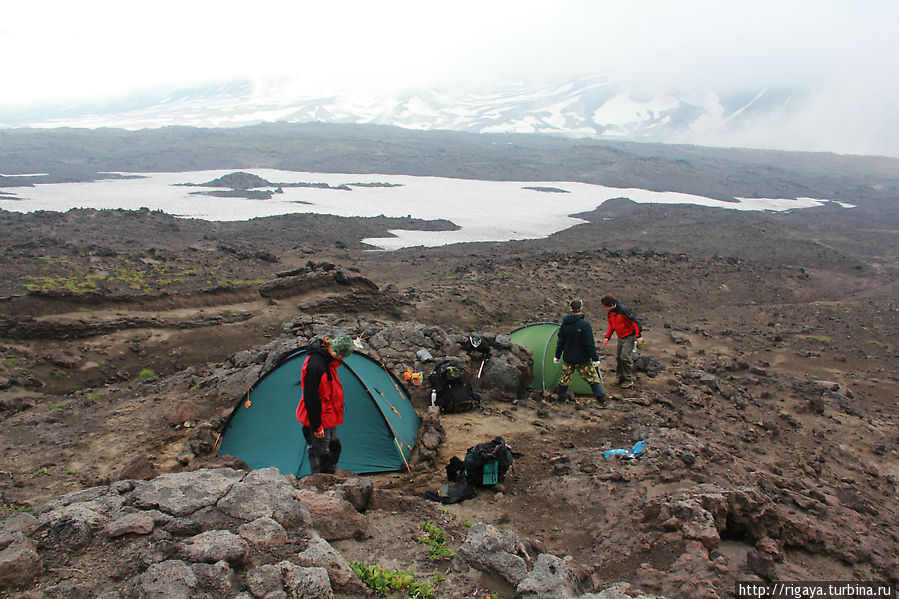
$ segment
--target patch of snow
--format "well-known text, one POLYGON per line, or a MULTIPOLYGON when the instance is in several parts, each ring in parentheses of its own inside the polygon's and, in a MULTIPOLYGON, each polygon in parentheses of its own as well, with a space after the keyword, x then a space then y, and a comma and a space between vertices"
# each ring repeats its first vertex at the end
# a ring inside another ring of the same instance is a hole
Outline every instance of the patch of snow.
MULTIPOLYGON (((569 181, 488 181, 399 175, 311 173, 264 169, 242 169, 274 183, 326 183, 334 187, 342 184, 383 182, 401 185, 397 187, 356 187, 351 191, 315 188, 283 187, 284 193, 267 200, 252 200, 241 198, 219 198, 191 195, 198 188, 174 185, 178 183, 204 183, 235 171, 223 170, 170 173, 120 173, 141 178, 103 180, 81 183, 38 184, 33 187, 17 190, 23 196, 14 200, 0 200, 0 208, 18 212, 31 212, 39 210, 64 211, 74 208, 114 209, 119 208, 134 210, 143 207, 185 217, 219 221, 247 220, 253 218, 294 213, 308 213, 371 217, 382 215, 390 217, 410 216, 426 220, 445 219, 459 226, 457 231, 391 231, 396 237, 365 239, 366 243, 382 249, 396 249, 415 246, 438 246, 460 242, 542 238, 584 222, 568 215, 593 210, 609 199, 625 197, 637 203, 690 204, 737 210, 767 210, 782 211, 823 205, 829 201, 811 198, 780 199, 764 198, 736 198, 738 202, 727 202, 691 194, 608 187, 569 181), (552 193, 538 197, 525 187, 557 187, 569 191, 562 203, 552 193)), ((534 127, 534 122, 522 122, 521 127, 534 127)))
POLYGON ((668 96, 664 96, 643 102, 632 100, 627 94, 619 94, 595 110, 592 118, 597 124, 609 127, 613 126, 617 127, 616 131, 624 131, 631 128, 659 118, 664 112, 672 110, 679 105, 678 99, 668 96))
POLYGON ((766 90, 761 90, 756 96, 745 105, 741 107, 732 113, 727 119, 728 121, 736 118, 744 112, 749 108, 758 100, 765 94, 766 90))

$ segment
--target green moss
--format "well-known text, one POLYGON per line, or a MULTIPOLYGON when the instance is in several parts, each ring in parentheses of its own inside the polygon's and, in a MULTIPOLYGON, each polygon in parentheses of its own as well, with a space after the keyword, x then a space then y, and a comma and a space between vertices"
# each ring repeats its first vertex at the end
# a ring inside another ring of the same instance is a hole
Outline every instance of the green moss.
POLYGON ((262 285, 266 281, 263 279, 250 280, 236 279, 231 280, 224 280, 217 283, 218 286, 227 288, 236 287, 255 285, 256 286, 262 285))
POLYGON ((405 599, 436 599, 436 585, 443 581, 444 577, 435 574, 429 582, 418 580, 412 572, 407 571, 386 569, 377 564, 369 567, 359 562, 350 562, 349 566, 361 581, 382 597, 392 596, 398 592, 402 592, 405 599))
POLYGON ((43 276, 28 276, 24 277, 23 287, 30 291, 55 292, 67 292, 75 294, 87 293, 96 291, 97 287, 93 281, 74 277, 66 277, 58 275, 45 275, 43 276))
POLYGON ((429 556, 432 561, 437 561, 447 559, 451 559, 455 556, 454 552, 447 547, 445 531, 439 526, 429 522, 421 522, 419 528, 427 533, 417 540, 427 545, 429 556))

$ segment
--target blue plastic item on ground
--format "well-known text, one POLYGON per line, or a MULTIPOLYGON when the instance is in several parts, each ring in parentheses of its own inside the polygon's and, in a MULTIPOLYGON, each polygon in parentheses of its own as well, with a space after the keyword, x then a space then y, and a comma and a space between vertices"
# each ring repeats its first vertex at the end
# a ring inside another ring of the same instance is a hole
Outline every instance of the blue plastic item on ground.
POLYGON ((623 449, 623 448, 607 450, 603 452, 603 458, 609 458, 612 456, 621 456, 626 459, 632 459, 638 457, 645 449, 645 441, 640 440, 629 450, 623 449))
POLYGON ((603 457, 606 458, 610 457, 613 455, 627 455, 629 451, 624 449, 618 448, 620 449, 614 449, 608 450, 603 452, 603 457))

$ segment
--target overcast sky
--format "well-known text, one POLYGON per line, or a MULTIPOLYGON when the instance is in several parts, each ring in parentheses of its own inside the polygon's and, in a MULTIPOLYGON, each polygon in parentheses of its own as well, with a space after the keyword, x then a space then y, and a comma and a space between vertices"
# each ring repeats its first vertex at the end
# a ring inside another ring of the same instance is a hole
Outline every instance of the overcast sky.
POLYGON ((812 136, 833 152, 899 154, 899 3, 895 0, 563 0, 349 1, 217 1, 193 0, 138 2, 87 0, 4 2, 0 24, 0 53, 4 85, 0 109, 9 111, 42 104, 111 97, 245 77, 262 78, 289 75, 310 90, 372 91, 380 94, 422 87, 480 92, 505 81, 539 82, 589 74, 608 76, 632 89, 651 93, 673 89, 713 88, 717 91, 787 85, 811 90, 813 99, 808 109, 784 126, 783 135, 812 136))

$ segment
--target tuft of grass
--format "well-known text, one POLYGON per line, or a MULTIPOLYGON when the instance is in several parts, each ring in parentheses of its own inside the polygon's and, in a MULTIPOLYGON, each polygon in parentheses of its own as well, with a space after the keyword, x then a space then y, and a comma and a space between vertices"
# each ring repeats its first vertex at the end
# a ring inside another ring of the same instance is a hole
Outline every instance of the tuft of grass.
POLYGON ((144 368, 146 369, 141 370, 138 376, 143 379, 146 379, 151 378, 156 376, 156 374, 153 370, 149 368, 144 368))
POLYGON ((826 344, 831 344, 831 340, 829 337, 821 335, 807 335, 807 339, 818 342, 826 344))
POLYGON ((75 294, 82 294, 96 291, 97 285, 91 280, 85 280, 73 277, 65 277, 57 275, 48 275, 46 276, 30 276, 24 277, 23 287, 29 291, 38 291, 49 292, 53 291, 64 292, 69 292, 75 294))
POLYGON ((18 362, 19 361, 15 358, 8 358, 3 361, 4 366, 11 368, 17 366, 18 362))
POLYGON ((447 547, 445 531, 439 526, 429 522, 421 522, 419 528, 427 533, 418 539, 418 541, 427 545, 429 556, 432 561, 439 561, 445 559, 451 559, 455 556, 454 552, 447 547))
POLYGON ((48 411, 52 411, 57 409, 63 406, 65 404, 61 403, 54 403, 48 406, 48 411))
POLYGON ((412 572, 407 571, 386 569, 376 564, 369 567, 360 562, 350 562, 349 566, 360 580, 378 594, 384 597, 391 596, 398 592, 402 592, 405 599, 437 599, 436 586, 445 579, 442 575, 434 574, 430 582, 418 580, 412 572))
POLYGON ((217 281, 217 286, 221 288, 229 288, 247 286, 259 286, 267 282, 263 279, 246 280, 244 279, 226 279, 228 280, 217 281))

